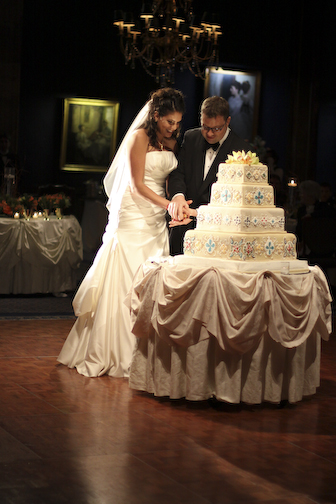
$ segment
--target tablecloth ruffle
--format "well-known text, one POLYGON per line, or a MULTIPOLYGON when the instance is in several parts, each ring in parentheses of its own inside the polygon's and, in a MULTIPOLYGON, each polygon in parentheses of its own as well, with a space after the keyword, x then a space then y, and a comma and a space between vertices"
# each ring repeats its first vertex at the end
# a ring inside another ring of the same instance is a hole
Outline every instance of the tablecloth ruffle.
POLYGON ((264 401, 277 403, 285 399, 292 403, 300 401, 303 397, 315 394, 320 382, 321 337, 327 341, 332 330, 331 317, 331 298, 326 278, 318 267, 312 267, 308 273, 287 275, 264 270, 255 274, 227 271, 214 268, 198 268, 167 264, 146 263, 139 270, 126 302, 130 308, 134 333, 138 338, 131 365, 129 383, 131 388, 174 399, 184 398, 194 401, 205 400, 214 396, 219 400, 234 403, 258 404, 264 401))
POLYGON ((62 219, 51 218, 48 222, 41 219, 20 220, 12 219, 0 219, 0 271, 1 279, 0 294, 35 293, 56 292, 75 289, 77 283, 76 272, 83 258, 82 231, 80 224, 74 216, 67 216, 62 219))
POLYGON ((327 340, 331 331, 331 298, 327 281, 319 267, 313 266, 308 274, 286 275, 269 271, 261 271, 255 274, 248 274, 211 268, 202 269, 191 267, 173 266, 164 263, 149 269, 145 275, 140 269, 133 285, 133 294, 128 297, 133 323, 133 332, 138 338, 146 337, 154 331, 170 345, 189 346, 213 335, 222 349, 226 351, 245 353, 255 346, 266 331, 272 339, 287 348, 297 347, 305 341, 314 328, 322 338, 327 340))

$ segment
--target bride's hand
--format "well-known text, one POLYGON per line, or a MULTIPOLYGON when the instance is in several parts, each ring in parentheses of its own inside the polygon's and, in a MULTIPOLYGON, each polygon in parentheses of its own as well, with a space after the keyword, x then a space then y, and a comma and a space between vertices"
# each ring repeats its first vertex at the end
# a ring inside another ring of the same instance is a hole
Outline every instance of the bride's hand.
POLYGON ((172 219, 169 223, 169 228, 188 224, 193 220, 187 217, 180 221, 178 220, 174 220, 172 219))
POLYGON ((172 219, 169 223, 169 227, 176 227, 176 226, 189 224, 193 219, 189 217, 197 217, 197 210, 195 209, 188 208, 185 212, 183 216, 183 220, 178 220, 172 219))

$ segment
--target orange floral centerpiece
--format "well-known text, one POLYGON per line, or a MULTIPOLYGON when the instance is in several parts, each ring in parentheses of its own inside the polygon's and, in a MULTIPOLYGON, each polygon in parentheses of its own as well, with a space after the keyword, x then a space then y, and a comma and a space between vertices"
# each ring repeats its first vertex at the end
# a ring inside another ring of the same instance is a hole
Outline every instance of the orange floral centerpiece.
POLYGON ((40 196, 38 199, 38 205, 42 210, 47 212, 49 215, 49 212, 53 210, 53 195, 47 194, 46 195, 40 196))
POLYGON ((5 199, 2 199, 0 202, 0 215, 9 216, 13 216, 13 211, 10 205, 9 205, 5 199))
POLYGON ((61 209, 68 208, 70 205, 70 198, 63 193, 59 193, 55 194, 47 194, 39 197, 38 200, 38 205, 43 209, 47 209, 50 211, 54 210, 57 208, 63 208, 61 209))
POLYGON ((70 207, 70 198, 63 193, 58 193, 53 195, 54 199, 54 209, 59 208, 63 210, 66 208, 70 207))
POLYGON ((54 194, 48 194, 41 196, 38 200, 38 204, 45 214, 45 217, 47 217, 51 211, 54 211, 58 218, 60 218, 63 210, 70 206, 70 198, 63 193, 58 193, 54 194))
POLYGON ((0 194, 0 215, 4 216, 13 217, 15 214, 15 217, 24 216, 26 219, 36 211, 38 207, 44 212, 45 217, 48 217, 49 213, 53 211, 60 217, 64 209, 70 207, 71 202, 69 197, 62 193, 55 194, 48 194, 35 198, 33 195, 25 194, 19 197, 14 197, 0 194))
POLYGON ((17 201, 20 206, 21 204, 22 210, 21 212, 26 219, 30 217, 29 216, 33 214, 33 211, 37 209, 37 200, 31 195, 25 194, 22 195, 24 196, 19 197, 17 201))
POLYGON ((17 198, 5 195, 0 196, 0 215, 11 217, 13 217, 15 213, 17 213, 21 215, 23 214, 24 208, 20 201, 17 198))

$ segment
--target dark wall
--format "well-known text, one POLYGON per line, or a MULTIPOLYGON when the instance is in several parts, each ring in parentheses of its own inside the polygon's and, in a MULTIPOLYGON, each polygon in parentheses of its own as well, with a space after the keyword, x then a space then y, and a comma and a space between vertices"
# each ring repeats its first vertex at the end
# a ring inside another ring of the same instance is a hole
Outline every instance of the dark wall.
MULTIPOLYGON (((101 180, 103 174, 61 172, 59 166, 62 126, 62 105, 64 97, 88 97, 120 101, 120 117, 118 135, 120 139, 132 118, 147 99, 149 92, 157 87, 153 79, 146 74, 139 64, 135 71, 124 65, 116 30, 112 25, 114 9, 122 7, 139 12, 142 0, 134 1, 98 0, 87 2, 72 0, 53 2, 42 0, 24 3, 22 46, 20 120, 19 148, 24 170, 22 180, 24 190, 33 191, 40 185, 59 183, 79 187, 89 178, 101 180)), ((217 12, 223 28, 220 50, 221 66, 234 69, 260 70, 262 75, 258 133, 279 155, 279 165, 287 171, 299 171, 303 179, 307 174, 315 176, 315 166, 321 169, 320 164, 314 160, 314 168, 309 170, 302 151, 310 158, 317 157, 317 149, 328 158, 330 149, 325 144, 325 118, 327 114, 332 136, 336 128, 335 108, 330 108, 330 99, 325 94, 323 107, 320 111, 319 83, 328 73, 326 46, 330 46, 328 31, 329 17, 326 9, 313 9, 311 1, 289 2, 232 2, 207 0, 207 10, 217 12), (309 109, 313 127, 303 135, 305 129, 300 127, 300 121, 306 122, 304 113, 309 109), (313 84, 315 101, 309 104, 306 99, 313 84), (298 111, 295 103, 301 104, 298 111)), ((184 129, 197 124, 199 104, 203 98, 204 83, 187 72, 177 73, 175 85, 186 94, 187 113, 184 119, 184 129)), ((193 3, 195 12, 203 12, 205 2, 198 0, 193 3)), ((331 171, 336 171, 334 157, 327 162, 331 171)), ((323 179, 332 178, 329 173, 323 173, 323 179)), ((328 81, 327 90, 334 86, 328 81)))

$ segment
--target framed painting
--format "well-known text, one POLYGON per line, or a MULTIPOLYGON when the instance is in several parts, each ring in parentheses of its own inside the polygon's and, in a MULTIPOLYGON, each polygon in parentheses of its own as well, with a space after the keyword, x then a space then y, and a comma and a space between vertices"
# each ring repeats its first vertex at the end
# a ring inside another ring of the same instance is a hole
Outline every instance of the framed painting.
POLYGON ((205 97, 217 95, 222 97, 228 100, 231 119, 230 124, 230 128, 240 137, 250 142, 254 139, 257 134, 261 76, 260 72, 254 72, 236 71, 219 68, 210 67, 206 69, 206 76, 204 92, 205 97))
POLYGON ((112 158, 115 152, 116 147, 119 107, 119 103, 111 101, 95 99, 67 98, 64 100, 63 123, 63 129, 61 151, 61 170, 70 171, 105 172, 110 164, 112 158))

